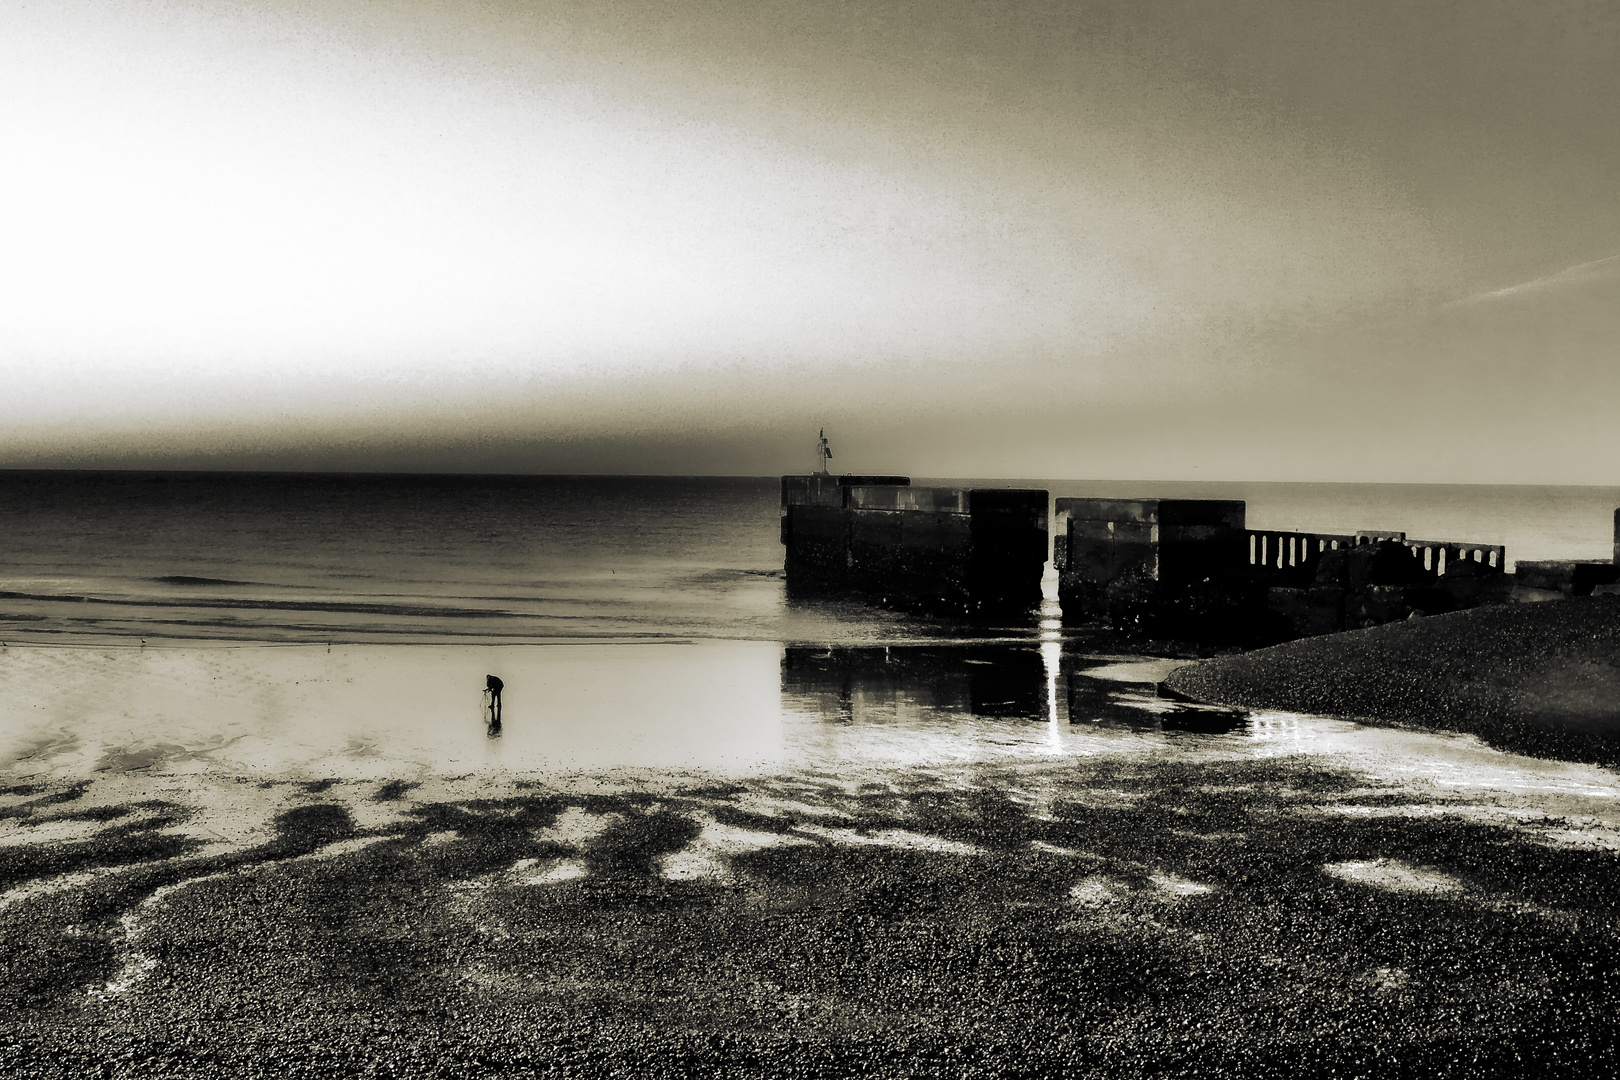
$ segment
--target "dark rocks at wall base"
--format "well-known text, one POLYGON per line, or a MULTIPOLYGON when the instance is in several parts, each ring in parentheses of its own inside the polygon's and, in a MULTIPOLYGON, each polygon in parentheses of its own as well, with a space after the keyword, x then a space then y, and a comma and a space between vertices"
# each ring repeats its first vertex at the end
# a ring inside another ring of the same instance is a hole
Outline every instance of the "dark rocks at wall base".
POLYGON ((1267 590, 1267 608, 1283 632, 1275 636, 1286 638, 1295 638, 1336 632, 1344 628, 1345 608, 1343 591, 1331 588, 1299 588, 1273 587, 1267 590))
POLYGON ((1426 569, 1402 542, 1385 540, 1354 546, 1345 551, 1345 579, 1348 590, 1354 593, 1376 586, 1429 585, 1437 580, 1436 572, 1426 569))
POLYGON ((786 547, 786 579, 790 596, 853 595, 884 606, 955 616, 991 616, 1029 611, 1041 601, 1040 583, 1047 552, 1048 493, 1040 490, 934 488, 912 487, 905 477, 783 476, 782 540, 786 547))
POLYGON ((1406 534, 1374 531, 1339 534, 1294 533, 1247 529, 1242 501, 1137 499, 1057 499, 1058 538, 1054 546, 1064 618, 1071 623, 1103 623, 1129 633, 1217 646, 1249 647, 1438 614, 1510 599, 1515 585, 1505 571, 1505 550, 1496 545, 1407 539, 1406 534))
POLYGON ((1610 584, 1620 581, 1620 567, 1611 562, 1568 560, 1540 560, 1536 561, 1520 561, 1516 567, 1516 584, 1520 589, 1539 590, 1568 597, 1589 596, 1596 586, 1610 584))
POLYGON ((1462 610, 1487 604, 1509 602, 1512 598, 1516 578, 1505 573, 1502 567, 1464 559, 1448 564, 1445 573, 1440 579, 1439 586, 1451 603, 1451 610, 1462 610))
POLYGON ((1493 603, 1506 603, 1516 595, 1514 578, 1504 572, 1505 558, 1500 549, 1477 545, 1372 538, 1370 534, 1360 534, 1353 546, 1321 551, 1315 561, 1315 572, 1309 586, 1270 587, 1265 600, 1272 620, 1269 629, 1277 641, 1369 627, 1421 616, 1432 616, 1493 603), (1494 562, 1481 557, 1488 550, 1495 550, 1494 562))
POLYGON ((1066 622, 1102 622, 1122 630, 1147 636, 1227 644, 1246 644, 1266 636, 1265 590, 1249 575, 1243 501, 1212 500, 1067 498, 1056 500, 1056 517, 1062 541, 1059 563, 1059 595, 1066 622))

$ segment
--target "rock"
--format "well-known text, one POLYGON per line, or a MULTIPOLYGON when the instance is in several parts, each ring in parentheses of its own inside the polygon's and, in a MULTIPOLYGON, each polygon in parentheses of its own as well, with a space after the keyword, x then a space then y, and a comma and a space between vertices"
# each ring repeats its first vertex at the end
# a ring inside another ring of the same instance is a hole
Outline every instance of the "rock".
POLYGON ((1355 592, 1370 586, 1392 586, 1433 582, 1436 576, 1424 568, 1422 564, 1404 544, 1394 541, 1379 541, 1374 543, 1358 545, 1347 552, 1347 575, 1349 588, 1355 592))
POLYGON ((1524 588, 1554 591, 1566 596, 1588 596, 1597 585, 1620 582, 1620 568, 1611 562, 1570 560, 1520 560, 1516 567, 1517 584, 1524 588))

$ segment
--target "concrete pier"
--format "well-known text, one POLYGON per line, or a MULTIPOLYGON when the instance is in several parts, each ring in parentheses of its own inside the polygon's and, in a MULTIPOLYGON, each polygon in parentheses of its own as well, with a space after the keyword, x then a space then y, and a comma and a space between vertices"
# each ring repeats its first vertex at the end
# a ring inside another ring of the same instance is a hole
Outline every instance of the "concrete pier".
MULTIPOLYGON (((1105 622, 1117 628, 1153 636, 1221 644, 1251 646, 1392 622, 1417 614, 1432 615, 1510 599, 1514 586, 1502 546, 1459 541, 1410 539, 1402 532, 1367 530, 1336 534, 1247 529, 1243 501, 1209 500, 1059 498, 1054 505, 1061 532, 1055 547, 1064 617, 1067 622, 1105 622)), ((1589 591, 1602 572, 1587 569, 1574 577, 1589 591)))
POLYGON ((1119 628, 1155 636, 1206 639, 1231 633, 1236 641, 1250 636, 1258 608, 1245 556, 1244 502, 1215 500, 1059 498, 1055 504, 1055 518, 1060 532, 1054 555, 1059 573, 1059 596, 1066 622, 1104 621, 1119 628))
POLYGON ((789 595, 850 594, 887 606, 950 615, 985 615, 1025 611, 1037 606, 1047 549, 1048 494, 1043 490, 912 487, 906 477, 809 475, 782 477, 782 541, 786 548, 785 568, 789 595))

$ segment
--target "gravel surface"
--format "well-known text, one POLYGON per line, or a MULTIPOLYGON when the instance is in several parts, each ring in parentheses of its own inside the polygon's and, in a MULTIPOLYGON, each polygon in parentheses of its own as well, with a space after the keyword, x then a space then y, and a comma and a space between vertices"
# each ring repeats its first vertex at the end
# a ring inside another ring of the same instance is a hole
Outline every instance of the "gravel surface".
POLYGON ((1600 596, 1538 603, 1493 606, 1351 632, 1306 639, 1246 654, 1212 659, 1177 670, 1164 683, 1170 693, 1212 703, 1330 715, 1470 733, 1500 747, 1527 754, 1608 765, 1620 765, 1620 596, 1600 596))
POLYGON ((0 851, 0 1074, 7 1077, 936 1076, 1616 1076, 1620 980, 1620 856, 1610 846, 1568 842, 1569 822, 1493 813, 1323 769, 1305 757, 1183 765, 1106 761, 890 775, 881 784, 811 775, 607 795, 533 787, 506 798, 415 802, 411 784, 371 785, 400 815, 365 829, 335 796, 356 785, 289 784, 270 840, 211 855, 173 830, 188 811, 165 804, 90 806, 82 786, 27 785, 3 791, 13 827, 0 851), (69 823, 82 839, 26 842, 69 823))

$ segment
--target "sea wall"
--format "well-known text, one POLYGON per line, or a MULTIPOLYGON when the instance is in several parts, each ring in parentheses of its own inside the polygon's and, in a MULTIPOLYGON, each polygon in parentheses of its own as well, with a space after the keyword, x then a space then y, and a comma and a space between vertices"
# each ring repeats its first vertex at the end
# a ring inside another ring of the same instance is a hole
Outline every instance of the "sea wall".
POLYGON ((1053 515, 1060 535, 1053 551, 1059 577, 1059 597, 1067 623, 1103 621, 1117 628, 1156 637, 1244 640, 1253 636, 1253 626, 1263 607, 1249 573, 1245 555, 1244 502, 1219 500, 1059 498, 1053 515))
POLYGON ((1047 552, 1048 494, 1043 490, 912 487, 906 477, 809 475, 782 477, 781 539, 786 549, 785 568, 789 595, 849 594, 886 606, 951 615, 986 615, 1028 610, 1040 603, 1040 583, 1047 552))
MULTIPOLYGON (((1506 552, 1502 546, 1461 541, 1408 539, 1404 533, 1370 530, 1336 534, 1247 529, 1241 501, 1210 500, 1061 498, 1054 505, 1060 535, 1054 547, 1064 619, 1072 623, 1100 622, 1149 636, 1251 646, 1452 611, 1511 598, 1515 582, 1506 572, 1506 552)), ((1564 579, 1590 592, 1592 574, 1570 573, 1564 579)))
MULTIPOLYGON (((1250 647, 1516 600, 1536 600, 1620 590, 1620 561, 1521 561, 1510 574, 1504 546, 1470 541, 1412 539, 1402 532, 1369 529, 1335 534, 1247 528, 1245 503, 1237 500, 1060 498, 1053 503, 1051 548, 1064 620, 1072 624, 1099 623, 1150 637, 1250 647)), ((1036 608, 1049 535, 1046 491, 912 486, 905 476, 783 476, 781 523, 788 591, 794 595, 853 595, 878 604, 950 615, 1005 614, 1036 608)), ((1614 544, 1620 556, 1620 513, 1616 510, 1614 544)))

